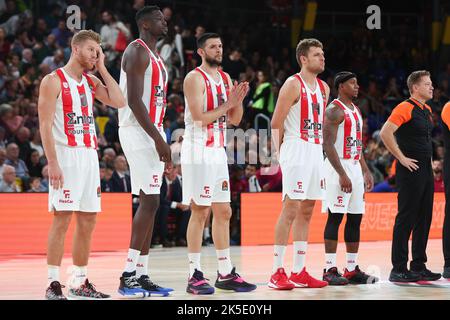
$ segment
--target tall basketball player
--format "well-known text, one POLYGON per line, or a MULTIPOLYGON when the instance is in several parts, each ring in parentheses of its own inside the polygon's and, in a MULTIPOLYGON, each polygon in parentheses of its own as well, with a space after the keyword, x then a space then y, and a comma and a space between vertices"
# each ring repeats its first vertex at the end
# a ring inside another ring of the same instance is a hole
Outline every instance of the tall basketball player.
POLYGON ((190 272, 187 289, 187 293, 198 294, 214 294, 214 288, 210 286, 204 277, 200 263, 202 237, 206 219, 211 207, 213 214, 212 235, 216 250, 218 262, 218 276, 214 287, 226 290, 233 290, 239 292, 253 291, 257 286, 245 282, 235 271, 230 259, 229 238, 229 222, 231 217, 229 176, 226 153, 224 147, 226 143, 226 127, 228 122, 234 125, 238 125, 242 119, 243 111, 242 102, 248 91, 248 83, 232 84, 230 76, 219 69, 223 53, 222 44, 219 34, 206 33, 197 40, 198 52, 202 59, 202 64, 187 75, 184 82, 184 89, 186 104, 185 119, 186 129, 181 151, 181 161, 183 176, 183 203, 191 206, 191 215, 187 231, 188 253, 190 272))
POLYGON ((322 144, 323 140, 322 131, 325 107, 329 96, 329 85, 316 77, 325 69, 325 61, 322 43, 315 39, 303 39, 296 48, 296 55, 301 71, 287 79, 280 91, 276 107, 271 124, 273 131, 275 148, 279 153, 279 160, 283 176, 282 181, 283 204, 282 211, 275 228, 275 239, 273 269, 273 273, 269 282, 269 287, 279 290, 289 290, 302 287, 317 288, 326 286, 327 282, 316 279, 309 275, 305 267, 305 259, 310 221, 316 200, 323 200, 323 157, 322 144), (287 277, 283 264, 284 257, 291 227, 293 227, 294 263, 290 278, 287 277))
POLYGON ((108 72, 104 64, 104 55, 100 46, 100 35, 90 30, 84 30, 74 35, 71 43, 72 53, 68 63, 63 67, 48 75, 43 79, 40 88, 38 108, 42 139, 48 163, 50 185, 49 198, 49 210, 54 212, 53 223, 49 232, 47 257, 49 286, 46 292, 46 298, 53 300, 65 300, 60 283, 59 270, 64 250, 64 242, 67 229, 74 213, 77 223, 74 235, 72 251, 73 261, 73 272, 68 295, 73 298, 90 299, 106 299, 110 296, 97 291, 87 278, 87 268, 92 234, 96 221, 96 213, 100 211, 100 182, 96 132, 93 111, 94 98, 110 106, 118 108, 125 106, 125 101, 118 85, 108 72), (106 86, 95 76, 86 74, 84 70, 92 70, 96 68, 105 82, 106 86))
POLYGON ((331 102, 326 111, 325 118, 323 147, 327 158, 325 162, 325 184, 326 194, 324 202, 324 209, 328 211, 328 217, 324 233, 326 268, 322 279, 331 285, 362 284, 375 283, 379 279, 369 276, 360 270, 357 261, 360 237, 360 226, 365 209, 364 192, 373 189, 373 178, 363 157, 362 130, 363 117, 353 100, 358 96, 359 87, 355 73, 343 71, 335 75, 334 85, 338 93, 338 98, 331 102), (347 250, 347 266, 342 276, 338 271, 336 261, 336 255, 338 240, 338 231, 344 215, 347 214, 344 236, 347 250))
POLYGON ((122 147, 130 167, 132 193, 139 196, 140 203, 132 223, 132 231, 130 245, 124 271, 120 280, 119 293, 123 295, 161 295, 166 296, 172 289, 160 287, 151 281, 148 274, 148 255, 153 231, 155 215, 159 205, 159 198, 162 176, 166 162, 171 161, 171 153, 162 127, 165 111, 168 74, 163 62, 156 51, 156 43, 159 38, 165 36, 168 30, 163 14, 157 6, 146 6, 136 13, 136 21, 140 34, 139 38, 131 43, 124 52, 120 80, 120 87, 127 101, 125 108, 119 111, 119 136, 122 147))

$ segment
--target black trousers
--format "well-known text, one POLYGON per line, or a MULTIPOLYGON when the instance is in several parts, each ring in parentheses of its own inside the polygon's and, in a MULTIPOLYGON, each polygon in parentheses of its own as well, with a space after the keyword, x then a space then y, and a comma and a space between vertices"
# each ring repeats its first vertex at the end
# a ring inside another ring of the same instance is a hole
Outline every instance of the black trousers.
POLYGON ((445 262, 444 267, 450 267, 450 166, 450 150, 446 150, 445 153, 443 168, 444 180, 446 205, 445 206, 445 215, 443 229, 443 250, 444 258, 445 262))
POLYGON ((408 254, 408 244, 412 232, 412 260, 410 266, 411 270, 416 271, 420 271, 424 269, 427 261, 426 250, 432 217, 434 194, 434 182, 430 157, 418 157, 410 154, 408 157, 418 160, 419 169, 412 173, 398 162, 396 172, 396 179, 398 190, 398 213, 396 217, 394 226, 391 256, 394 271, 401 272, 407 270, 408 254))
POLYGON ((187 228, 189 221, 190 215, 190 211, 184 212, 179 209, 172 209, 168 206, 160 205, 156 215, 154 231, 153 237, 158 236, 161 241, 168 240, 169 231, 168 228, 168 217, 171 212, 175 215, 175 222, 176 226, 175 233, 175 240, 186 240, 186 234, 187 228))

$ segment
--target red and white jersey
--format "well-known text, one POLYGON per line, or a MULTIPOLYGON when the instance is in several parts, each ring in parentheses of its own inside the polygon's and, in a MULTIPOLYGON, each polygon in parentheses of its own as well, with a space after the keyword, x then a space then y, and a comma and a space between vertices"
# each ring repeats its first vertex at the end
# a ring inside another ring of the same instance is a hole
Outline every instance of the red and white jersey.
MULTIPOLYGON (((162 135, 164 134, 163 127, 163 123, 166 107, 166 99, 168 79, 168 74, 163 61, 160 57, 155 55, 148 47, 143 40, 138 39, 129 44, 132 45, 137 42, 145 48, 146 48, 150 58, 150 62, 145 72, 144 79, 142 100, 148 112, 149 117, 152 123, 155 125, 162 135)), ((127 102, 126 106, 119 109, 118 113, 119 119, 119 126, 140 126, 128 104, 127 87, 127 75, 122 66, 121 68, 120 81, 119 85, 127 102)))
POLYGON ((315 91, 312 91, 306 84, 299 73, 293 76, 300 82, 300 98, 298 102, 291 107, 284 123, 284 135, 285 139, 294 138, 299 138, 309 143, 318 144, 323 144, 323 135, 322 131, 324 119, 326 103, 326 96, 325 87, 323 81, 317 78, 315 91))
POLYGON ((56 144, 72 147, 84 147, 97 149, 97 140, 95 126, 95 119, 93 113, 93 108, 95 93, 95 84, 88 74, 83 73, 81 82, 78 82, 67 74, 62 67, 55 71, 60 80, 61 86, 61 91, 56 101, 56 107, 52 132, 56 144))
POLYGON ((332 103, 338 106, 344 111, 345 117, 343 122, 339 125, 337 133, 336 141, 334 145, 338 154, 341 159, 347 159, 360 160, 362 149, 362 130, 363 118, 357 106, 352 103, 353 111, 338 99, 335 99, 332 103))
MULTIPOLYGON (((191 140, 192 142, 201 144, 202 146, 219 148, 226 146, 226 116, 224 115, 206 127, 200 128, 198 125, 196 128, 189 108, 187 99, 185 99, 185 138, 191 140)), ((215 109, 227 101, 230 88, 226 74, 222 70, 218 70, 220 80, 217 83, 212 77, 199 67, 194 69, 201 74, 205 83, 205 88, 203 110, 205 112, 215 109)))

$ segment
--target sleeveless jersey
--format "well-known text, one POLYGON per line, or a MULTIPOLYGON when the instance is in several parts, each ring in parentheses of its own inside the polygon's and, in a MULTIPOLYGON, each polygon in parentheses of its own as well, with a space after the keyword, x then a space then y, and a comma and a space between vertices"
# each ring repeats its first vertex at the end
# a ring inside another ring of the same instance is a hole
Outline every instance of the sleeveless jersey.
MULTIPOLYGON (((219 148, 226 146, 226 117, 225 115, 221 117, 214 122, 210 124, 205 128, 196 128, 188 105, 187 99, 185 99, 185 138, 191 140, 192 142, 201 144, 202 146, 219 148)), ((203 110, 205 112, 215 109, 227 101, 230 89, 227 76, 223 71, 219 70, 220 78, 219 82, 217 82, 209 75, 205 71, 198 67, 195 70, 201 74, 205 83, 205 88, 203 110)))
POLYGON ((52 129, 53 136, 56 144, 72 147, 84 147, 97 149, 97 140, 95 126, 95 119, 93 113, 93 107, 95 96, 95 84, 88 74, 83 73, 81 83, 72 78, 61 67, 55 71, 60 81, 61 91, 56 101, 56 106, 54 122, 52 129))
POLYGON ((342 109, 345 115, 344 121, 339 125, 335 144, 334 145, 338 154, 341 159, 347 159, 360 160, 362 149, 362 127, 363 121, 362 116, 357 106, 352 103, 354 109, 353 111, 338 99, 334 99, 333 103, 342 109))
MULTIPOLYGON (((159 131, 162 136, 164 134, 163 127, 163 123, 166 107, 166 99, 168 79, 168 74, 162 59, 154 54, 148 47, 143 40, 138 39, 129 44, 131 45, 137 42, 146 49, 149 55, 150 59, 149 65, 145 71, 144 79, 142 100, 147 110, 150 120, 159 131)), ((140 126, 128 104, 127 87, 127 76, 122 66, 121 68, 120 81, 119 85, 127 102, 125 107, 119 109, 118 113, 119 117, 119 127, 132 126, 140 126)))
POLYGON ((314 92, 309 89, 305 82, 299 74, 295 74, 294 76, 300 83, 300 98, 298 102, 292 106, 284 122, 285 136, 286 139, 293 138, 299 138, 309 143, 318 144, 323 144, 323 136, 322 131, 325 112, 326 100, 326 94, 324 85, 322 80, 316 78, 316 88, 314 92))

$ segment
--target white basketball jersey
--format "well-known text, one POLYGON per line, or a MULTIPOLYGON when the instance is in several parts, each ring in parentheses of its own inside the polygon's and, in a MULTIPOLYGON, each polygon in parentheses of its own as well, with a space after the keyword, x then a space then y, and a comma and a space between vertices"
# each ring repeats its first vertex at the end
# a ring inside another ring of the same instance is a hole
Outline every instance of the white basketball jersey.
MULTIPOLYGON (((162 59, 154 54, 148 47, 143 40, 138 39, 129 44, 138 43, 147 49, 150 59, 150 63, 145 71, 144 80, 142 100, 147 110, 151 122, 155 125, 162 135, 164 134, 163 129, 163 123, 166 107, 166 99, 168 79, 168 74, 162 59)), ((120 82, 119 86, 127 102, 125 107, 119 109, 118 113, 119 117, 119 127, 132 126, 140 126, 128 104, 127 87, 127 74, 121 66, 120 82)))
MULTIPOLYGON (((219 148, 226 146, 226 117, 225 115, 221 117, 214 122, 203 128, 198 127, 196 128, 189 108, 187 99, 185 99, 185 138, 193 142, 201 144, 202 146, 219 148)), ((209 75, 199 67, 195 70, 201 74, 205 82, 205 88, 203 110, 205 112, 215 109, 227 101, 229 90, 228 78, 222 70, 218 70, 220 77, 219 83, 217 82, 209 75)))
POLYGON ((293 76, 300 82, 300 98, 298 102, 292 106, 285 120, 284 124, 285 134, 284 132, 285 139, 294 138, 299 138, 309 143, 318 144, 323 144, 323 136, 322 132, 326 102, 326 97, 325 88, 322 80, 316 78, 316 88, 314 92, 310 90, 299 73, 293 76))
POLYGON ((55 71, 60 80, 61 86, 61 91, 56 101, 56 106, 54 122, 52 129, 53 136, 56 144, 75 147, 97 148, 97 140, 95 126, 95 119, 93 113, 93 106, 95 94, 95 85, 89 75, 83 73, 81 82, 77 82, 66 73, 62 67, 55 71))
POLYGON ((335 99, 332 103, 340 107, 344 111, 345 115, 344 121, 339 125, 335 144, 334 145, 338 154, 341 159, 348 159, 359 160, 361 156, 362 148, 362 127, 363 121, 362 116, 357 106, 352 103, 354 110, 352 110, 343 103, 338 99, 335 99))

